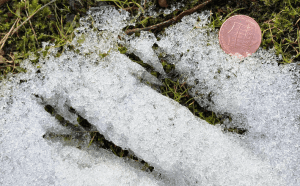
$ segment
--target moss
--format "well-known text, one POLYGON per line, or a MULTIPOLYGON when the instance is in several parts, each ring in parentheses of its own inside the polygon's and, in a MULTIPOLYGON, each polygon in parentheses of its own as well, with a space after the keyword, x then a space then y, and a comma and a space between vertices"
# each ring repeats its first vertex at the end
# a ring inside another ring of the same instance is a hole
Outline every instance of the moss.
POLYGON ((140 32, 136 32, 135 35, 136 37, 140 37, 140 32))
POLYGON ((158 77, 158 72, 152 71, 154 72, 151 72, 152 75, 156 77, 158 77))
POLYGON ((65 119, 60 115, 57 114, 55 117, 57 120, 62 121, 65 119))
POLYGON ((82 117, 78 116, 77 118, 77 122, 80 124, 84 119, 82 117))
POLYGON ((62 136, 65 142, 66 141, 71 141, 72 140, 72 136, 70 135, 66 135, 62 136))
POLYGON ((170 64, 168 63, 164 60, 162 60, 162 64, 163 68, 164 69, 166 73, 168 73, 172 70, 175 69, 175 65, 174 64, 170 64))
POLYGON ((47 105, 44 107, 45 111, 46 111, 51 114, 55 113, 54 112, 54 108, 52 106, 48 105, 47 105))
MULTIPOLYGON (((38 9, 51 0, 42 0, 26 1, 26 5, 24 1, 13 0, 1 6, 0 17, 0 21, 5 23, 0 25, 0 33, 8 33, 8 32, 17 20, 17 18, 20 18, 22 22, 26 20, 28 16, 26 15, 31 15, 36 12, 37 13, 28 20, 13 36, 8 37, 4 45, 3 50, 4 56, 7 62, 0 64, 0 73, 1 79, 5 78, 7 73, 18 73, 24 71, 19 66, 19 62, 28 57, 30 52, 33 52, 36 56, 41 49, 41 43, 44 41, 49 41, 54 42, 55 40, 56 47, 60 47, 73 40, 74 34, 72 33, 75 28, 79 26, 79 17, 85 15, 86 11, 81 5, 75 2, 77 9, 75 10, 70 10, 68 5, 69 1, 67 0, 58 0, 42 9, 38 9), (66 22, 66 14, 74 14, 75 16, 72 25, 71 22, 66 22), (8 61, 15 61, 16 68, 11 69, 8 61)), ((94 7, 98 1, 92 0, 86 3, 94 7)), ((37 63, 38 59, 31 62, 37 63)), ((47 52, 44 52, 43 55, 46 56, 47 52)))
POLYGON ((242 135, 247 132, 247 130, 235 127, 233 128, 226 128, 225 131, 227 132, 231 132, 236 133, 242 135))
POLYGON ((102 53, 104 54, 100 54, 98 55, 102 58, 104 58, 109 54, 105 53, 102 53))
POLYGON ((79 54, 81 52, 79 51, 81 50, 77 49, 76 48, 75 53, 79 54))
POLYGON ((125 54, 127 52, 127 48, 122 46, 120 46, 119 48, 118 46, 118 50, 119 50, 121 54, 125 54))
POLYGON ((147 70, 150 71, 154 71, 154 68, 150 66, 150 65, 143 62, 139 57, 132 53, 126 55, 132 60, 130 61, 132 61, 139 64, 147 70))
POLYGON ((213 125, 218 124, 216 123, 220 123, 219 117, 218 119, 214 112, 211 112, 211 116, 205 117, 203 112, 199 112, 199 117, 204 120, 213 125))
POLYGON ((77 42, 78 44, 82 44, 85 40, 85 35, 83 34, 78 38, 77 42))

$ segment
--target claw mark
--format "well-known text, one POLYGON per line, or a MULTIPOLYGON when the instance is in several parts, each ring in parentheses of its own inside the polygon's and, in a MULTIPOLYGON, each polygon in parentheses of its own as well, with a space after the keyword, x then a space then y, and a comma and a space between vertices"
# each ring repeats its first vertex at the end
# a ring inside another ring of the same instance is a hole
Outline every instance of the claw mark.
POLYGON ((127 157, 136 161, 142 164, 143 166, 142 170, 152 172, 155 168, 151 166, 148 163, 137 157, 134 154, 131 150, 124 150, 120 147, 116 146, 115 144, 110 141, 106 140, 104 136, 100 134, 96 127, 90 123, 77 112, 73 107, 67 106, 70 113, 77 115, 78 124, 74 124, 67 120, 61 115, 57 114, 57 112, 54 107, 50 105, 45 103, 44 99, 38 95, 34 95, 38 100, 40 104, 44 105, 45 110, 58 120, 61 125, 66 128, 71 132, 68 134, 59 134, 52 131, 47 131, 42 137, 47 140, 54 142, 58 141, 64 144, 64 145, 75 146, 79 149, 84 149, 84 144, 88 148, 93 144, 95 148, 102 148, 108 150, 112 152, 119 157, 127 157))

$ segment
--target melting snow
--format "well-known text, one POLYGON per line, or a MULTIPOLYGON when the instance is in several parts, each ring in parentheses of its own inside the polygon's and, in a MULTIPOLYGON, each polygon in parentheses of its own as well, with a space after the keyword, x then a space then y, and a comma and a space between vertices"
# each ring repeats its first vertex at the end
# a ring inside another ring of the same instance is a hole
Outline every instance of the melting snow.
POLYGON ((228 56, 219 47, 217 33, 205 27, 208 22, 209 12, 197 13, 187 16, 179 23, 167 29, 159 42, 152 33, 142 32, 140 37, 126 36, 122 30, 128 23, 129 14, 124 11, 120 12, 110 7, 104 7, 88 13, 94 20, 93 26, 99 30, 95 31, 90 29, 90 18, 81 18, 81 27, 75 32, 76 36, 72 43, 75 47, 74 51, 68 49, 59 57, 54 57, 58 50, 50 49, 48 57, 42 58, 35 67, 26 59, 23 64, 28 72, 5 80, 1 84, 0 99, 0 185, 179 185, 289 185, 294 186, 299 185, 299 119, 298 70, 295 65, 278 66, 273 52, 260 49, 253 55, 243 60, 228 56), (176 65, 176 71, 184 76, 188 84, 194 86, 190 93, 197 98, 198 103, 219 114, 229 114, 233 120, 225 125, 244 127, 249 131, 244 135, 224 133, 221 127, 211 125, 193 115, 189 110, 178 103, 162 95, 141 82, 141 77, 152 83, 161 84, 159 79, 154 77, 138 64, 133 62, 125 55, 118 52, 118 34, 126 39, 125 44, 128 49, 165 76, 162 66, 152 46, 155 42, 165 54, 167 61, 176 65), (52 105, 61 116, 73 123, 77 123, 77 116, 67 109, 71 107, 94 126, 109 140, 124 149, 128 149, 153 166, 158 174, 142 172, 134 163, 114 156, 111 152, 91 146, 87 148, 90 138, 86 137, 81 149, 76 148, 76 143, 68 145, 61 141, 50 141, 42 137, 47 132, 63 133, 71 132, 45 111, 44 105, 52 105), (199 16, 201 21, 196 22, 199 16), (101 57, 104 53, 109 55, 101 57))

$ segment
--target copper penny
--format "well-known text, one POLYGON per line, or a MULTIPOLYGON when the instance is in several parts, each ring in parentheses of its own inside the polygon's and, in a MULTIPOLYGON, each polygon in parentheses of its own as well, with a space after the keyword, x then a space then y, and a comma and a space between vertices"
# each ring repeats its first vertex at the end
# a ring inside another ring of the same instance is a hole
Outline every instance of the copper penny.
POLYGON ((242 58, 249 56, 253 53, 259 48, 261 41, 261 30, 257 22, 252 18, 248 16, 242 15, 237 15, 231 17, 224 22, 221 27, 219 33, 219 42, 222 48, 226 53, 231 55, 236 56, 241 59, 242 58))

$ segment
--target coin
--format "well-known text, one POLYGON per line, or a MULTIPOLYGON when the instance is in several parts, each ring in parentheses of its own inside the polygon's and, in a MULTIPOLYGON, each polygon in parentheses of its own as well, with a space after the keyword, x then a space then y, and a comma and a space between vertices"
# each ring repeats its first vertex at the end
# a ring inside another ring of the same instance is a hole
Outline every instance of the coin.
POLYGON ((219 42, 222 48, 226 53, 231 55, 236 56, 241 59, 242 58, 249 56, 253 53, 259 48, 261 41, 261 30, 257 22, 252 18, 248 16, 242 15, 235 15, 226 20, 222 25, 219 32, 219 42))

